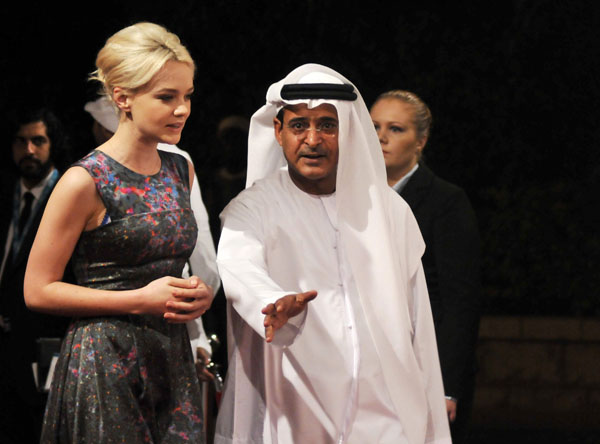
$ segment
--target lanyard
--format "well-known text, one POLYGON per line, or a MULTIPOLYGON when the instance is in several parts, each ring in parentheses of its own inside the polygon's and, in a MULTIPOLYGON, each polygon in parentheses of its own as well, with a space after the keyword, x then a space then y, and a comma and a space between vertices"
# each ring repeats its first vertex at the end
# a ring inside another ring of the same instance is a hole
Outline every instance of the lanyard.
POLYGON ((25 234, 29 229, 33 217, 37 212, 41 203, 45 201, 49 195, 52 189, 58 180, 59 176, 58 170, 54 169, 44 187, 39 197, 32 208, 29 218, 24 227, 22 232, 19 231, 18 224, 20 212, 21 200, 21 180, 17 181, 14 192, 13 203, 13 207, 12 224, 13 228, 12 251, 12 260, 16 258, 18 252, 25 234))

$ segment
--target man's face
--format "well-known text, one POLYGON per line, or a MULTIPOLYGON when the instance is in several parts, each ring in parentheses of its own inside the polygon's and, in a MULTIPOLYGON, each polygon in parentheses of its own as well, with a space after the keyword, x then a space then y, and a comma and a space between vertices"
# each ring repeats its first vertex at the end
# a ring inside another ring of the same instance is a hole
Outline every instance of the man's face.
POLYGON ((329 104, 323 104, 310 110, 305 103, 284 108, 283 122, 274 119, 275 135, 277 140, 283 149, 283 153, 288 163, 288 171, 294 183, 302 190, 311 194, 330 194, 335 191, 338 156, 338 117, 336 108, 329 104))
POLYGON ((52 164, 50 157, 51 142, 47 134, 47 129, 44 122, 40 121, 22 125, 17 132, 13 141, 12 148, 13 159, 19 170, 20 175, 33 186, 43 179, 46 175, 52 164))

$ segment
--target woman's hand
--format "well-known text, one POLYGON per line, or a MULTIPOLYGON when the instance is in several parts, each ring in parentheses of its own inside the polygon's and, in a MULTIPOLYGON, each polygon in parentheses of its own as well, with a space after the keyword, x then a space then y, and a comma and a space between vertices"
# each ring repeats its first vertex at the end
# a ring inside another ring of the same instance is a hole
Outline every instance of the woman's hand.
POLYGON ((144 313, 162 316, 170 322, 177 323, 183 323, 195 319, 203 314, 210 307, 213 297, 213 291, 211 287, 207 285, 199 278, 196 275, 186 279, 167 276, 155 280, 142 289, 143 303, 141 310, 144 313))

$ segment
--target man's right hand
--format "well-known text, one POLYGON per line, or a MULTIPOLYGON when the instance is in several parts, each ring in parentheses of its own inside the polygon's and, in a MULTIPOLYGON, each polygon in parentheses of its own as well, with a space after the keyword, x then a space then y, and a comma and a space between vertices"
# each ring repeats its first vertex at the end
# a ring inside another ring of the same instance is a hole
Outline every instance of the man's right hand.
POLYGON ((265 315, 264 323, 266 342, 272 342, 275 332, 286 324, 290 318, 298 315, 307 307, 307 303, 312 300, 317 296, 317 291, 312 290, 302 293, 287 295, 279 299, 274 303, 269 304, 260 311, 265 315))

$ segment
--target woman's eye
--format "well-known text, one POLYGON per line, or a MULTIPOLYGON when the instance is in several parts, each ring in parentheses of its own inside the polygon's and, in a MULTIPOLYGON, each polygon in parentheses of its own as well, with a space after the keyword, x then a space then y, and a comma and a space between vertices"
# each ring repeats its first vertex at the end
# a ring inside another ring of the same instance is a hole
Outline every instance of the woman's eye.
POLYGON ((406 130, 403 127, 393 126, 390 128, 392 132, 396 132, 398 133, 403 132, 406 130))

